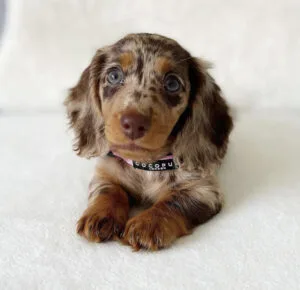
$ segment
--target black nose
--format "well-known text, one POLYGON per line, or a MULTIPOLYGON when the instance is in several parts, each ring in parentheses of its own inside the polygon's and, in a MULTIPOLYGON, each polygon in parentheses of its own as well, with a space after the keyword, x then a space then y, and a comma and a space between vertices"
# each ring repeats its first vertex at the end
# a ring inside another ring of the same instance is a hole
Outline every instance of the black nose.
POLYGON ((133 140, 138 139, 144 136, 150 126, 150 120, 149 118, 138 113, 132 112, 123 115, 120 120, 122 129, 125 135, 129 138, 133 140))

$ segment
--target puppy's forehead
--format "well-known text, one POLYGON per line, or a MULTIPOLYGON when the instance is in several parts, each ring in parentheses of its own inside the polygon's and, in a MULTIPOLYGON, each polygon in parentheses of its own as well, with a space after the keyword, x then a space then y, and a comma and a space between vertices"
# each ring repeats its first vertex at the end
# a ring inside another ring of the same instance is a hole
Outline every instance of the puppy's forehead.
POLYGON ((171 39, 159 35, 153 34, 131 34, 123 38, 113 45, 112 49, 115 55, 119 57, 119 61, 123 68, 127 68, 135 62, 141 61, 141 56, 146 63, 156 62, 155 68, 163 72, 167 71, 173 63, 179 63, 185 59, 190 57, 190 54, 184 49, 175 41, 171 39))

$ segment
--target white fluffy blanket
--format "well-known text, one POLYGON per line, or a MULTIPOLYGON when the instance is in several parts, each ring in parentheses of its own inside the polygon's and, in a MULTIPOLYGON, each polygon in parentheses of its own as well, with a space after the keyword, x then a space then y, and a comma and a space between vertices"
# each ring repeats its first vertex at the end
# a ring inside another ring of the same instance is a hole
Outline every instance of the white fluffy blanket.
POLYGON ((300 27, 299 1, 236 1, 232 0, 188 1, 91 1, 10 0, 0 59, 0 289, 164 289, 237 289, 282 289, 300 290, 300 85, 299 79, 300 45, 299 35, 300 27), (226 195, 226 206, 219 216, 195 230, 193 234, 179 240, 171 248, 157 253, 133 252, 129 248, 114 242, 103 244, 90 244, 75 234, 75 224, 86 205, 88 183, 95 163, 78 158, 71 150, 71 138, 66 131, 66 120, 60 108, 65 90, 75 82, 80 72, 87 64, 96 48, 115 40, 125 33, 134 31, 150 31, 166 34, 177 39, 195 54, 206 57, 216 63, 214 74, 231 102, 237 109, 236 126, 231 138, 230 149, 220 173, 220 181, 226 195))

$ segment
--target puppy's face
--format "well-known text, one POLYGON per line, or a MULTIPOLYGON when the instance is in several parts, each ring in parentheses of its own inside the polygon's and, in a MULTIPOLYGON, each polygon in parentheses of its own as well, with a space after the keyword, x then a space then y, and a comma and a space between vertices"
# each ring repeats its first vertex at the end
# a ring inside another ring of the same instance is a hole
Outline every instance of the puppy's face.
POLYGON ((76 86, 71 89, 65 103, 70 121, 70 125, 74 128, 76 138, 74 148, 80 156, 90 157, 104 154, 111 150, 125 158, 141 161, 156 160, 167 153, 172 152, 179 160, 183 160, 185 168, 195 168, 209 166, 206 164, 218 162, 225 155, 229 134, 232 128, 232 120, 229 113, 227 104, 221 95, 221 90, 207 71, 207 67, 204 61, 194 58, 174 40, 156 34, 131 34, 111 46, 98 50, 90 64, 83 72, 76 86))
POLYGON ((111 149, 122 156, 136 160, 156 159, 162 154, 167 153, 172 142, 171 132, 188 103, 190 88, 187 60, 190 55, 174 41, 170 39, 155 35, 130 35, 105 50, 105 59, 99 81, 99 94, 101 101, 101 110, 105 126, 105 135, 111 149))

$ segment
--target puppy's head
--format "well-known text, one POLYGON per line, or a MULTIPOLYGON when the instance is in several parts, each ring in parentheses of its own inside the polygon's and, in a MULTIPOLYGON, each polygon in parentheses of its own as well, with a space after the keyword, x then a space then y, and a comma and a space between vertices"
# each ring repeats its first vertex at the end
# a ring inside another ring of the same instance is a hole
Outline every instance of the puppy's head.
POLYGON ((150 34, 130 34, 113 45, 101 49, 97 52, 88 68, 84 71, 77 85, 71 91, 65 102, 71 123, 75 130, 77 136, 76 149, 80 155, 89 156, 100 155, 104 150, 112 150, 125 158, 143 161, 148 160, 154 160, 169 152, 173 152, 178 158, 186 164, 191 163, 204 162, 203 157, 198 151, 203 151, 205 147, 214 147, 207 151, 215 151, 211 159, 218 158, 227 142, 227 138, 231 127, 231 119, 227 111, 227 107, 220 95, 220 90, 211 77, 207 74, 205 66, 202 62, 195 59, 175 41, 162 36, 150 34))

